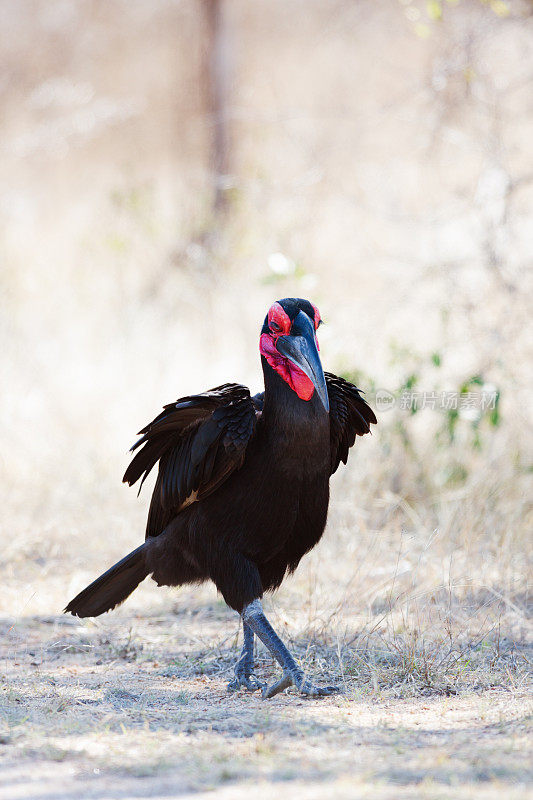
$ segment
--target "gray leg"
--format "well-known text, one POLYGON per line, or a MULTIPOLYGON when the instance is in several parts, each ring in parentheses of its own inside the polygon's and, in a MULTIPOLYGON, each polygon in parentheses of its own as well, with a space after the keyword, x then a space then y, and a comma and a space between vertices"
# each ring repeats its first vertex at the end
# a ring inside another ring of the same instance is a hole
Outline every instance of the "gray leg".
POLYGON ((236 691, 241 688, 245 688, 249 691, 254 691, 257 689, 264 689, 265 685, 258 680, 253 674, 254 662, 253 648, 254 642, 254 632, 243 619, 243 624, 244 640, 242 652, 234 668, 235 679, 228 684, 229 691, 236 691))
POLYGON ((263 689, 263 698, 270 698, 294 684, 302 694, 313 697, 329 695, 339 691, 338 687, 331 686, 325 687, 317 687, 307 680, 288 650, 271 626, 263 612, 260 600, 255 600, 244 608, 242 614, 243 622, 258 636, 281 666, 283 670, 283 677, 276 683, 263 689))

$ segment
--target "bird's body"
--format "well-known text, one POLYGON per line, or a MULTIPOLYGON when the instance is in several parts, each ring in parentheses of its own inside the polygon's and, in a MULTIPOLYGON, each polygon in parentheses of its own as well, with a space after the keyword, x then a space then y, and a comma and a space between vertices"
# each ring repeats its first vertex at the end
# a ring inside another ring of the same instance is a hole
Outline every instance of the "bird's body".
POLYGON ((329 420, 318 399, 307 404, 303 415, 294 414, 294 400, 289 396, 282 415, 271 421, 268 404, 258 415, 255 433, 247 448, 242 467, 231 474, 219 488, 200 502, 193 502, 177 515, 156 538, 148 536, 148 566, 158 584, 174 586, 187 582, 213 580, 229 606, 240 612, 246 603, 279 586, 288 570, 294 570, 302 557, 318 542, 325 527, 329 495, 329 420))
POLYGON ((287 572, 295 570, 304 554, 317 544, 325 528, 329 499, 329 479, 341 460, 345 462, 356 435, 366 434, 376 418, 355 387, 330 373, 323 374, 318 355, 315 332, 320 320, 317 309, 305 300, 286 299, 272 306, 261 333, 261 348, 265 393, 252 398, 247 387, 230 383, 200 395, 184 398, 169 406, 141 432, 142 437, 133 449, 139 449, 123 479, 131 484, 146 476, 157 463, 159 467, 148 519, 145 543, 89 586, 68 605, 66 610, 83 617, 100 614, 123 601, 146 575, 151 575, 158 585, 176 586, 212 579, 228 605, 242 614, 245 633, 245 648, 236 668, 236 685, 255 689, 258 684, 250 682, 254 631, 261 638, 284 668, 284 679, 266 692, 268 697, 293 682, 306 693, 326 693, 309 685, 264 617, 259 601, 264 592, 278 588, 287 572))

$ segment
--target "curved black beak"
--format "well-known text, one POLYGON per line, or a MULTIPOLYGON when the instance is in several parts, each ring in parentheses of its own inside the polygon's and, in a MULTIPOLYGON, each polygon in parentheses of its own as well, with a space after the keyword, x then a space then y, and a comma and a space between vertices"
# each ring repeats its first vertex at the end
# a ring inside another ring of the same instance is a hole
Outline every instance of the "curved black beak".
POLYGON ((277 350, 306 374, 312 382, 321 401, 328 413, 329 411, 329 400, 325 378, 318 351, 316 341, 314 325, 311 319, 302 310, 298 314, 293 323, 290 335, 279 337, 276 343, 277 350))

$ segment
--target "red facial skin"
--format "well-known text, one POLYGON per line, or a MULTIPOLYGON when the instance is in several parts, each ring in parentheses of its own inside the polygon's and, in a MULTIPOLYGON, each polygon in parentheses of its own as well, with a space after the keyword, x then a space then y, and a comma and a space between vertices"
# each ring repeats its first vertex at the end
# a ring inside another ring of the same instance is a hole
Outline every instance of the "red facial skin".
MULTIPOLYGON (((279 337, 290 334, 291 321, 281 305, 276 302, 271 307, 268 313, 268 321, 270 332, 261 334, 260 339, 260 352, 271 366, 300 398, 306 401, 310 400, 314 391, 313 383, 297 366, 279 353, 276 347, 276 342, 279 337), (272 324, 279 326, 280 330, 272 330, 272 324)), ((320 315, 317 308, 313 305, 315 312, 314 326, 316 330, 320 321, 320 315)))
MULTIPOLYGON (((310 303, 313 307, 315 313, 314 322, 315 330, 316 332, 321 322, 321 318, 320 313, 317 307, 314 303, 310 303)), ((320 347, 318 341, 318 340, 315 336, 318 351, 320 351, 320 347)))

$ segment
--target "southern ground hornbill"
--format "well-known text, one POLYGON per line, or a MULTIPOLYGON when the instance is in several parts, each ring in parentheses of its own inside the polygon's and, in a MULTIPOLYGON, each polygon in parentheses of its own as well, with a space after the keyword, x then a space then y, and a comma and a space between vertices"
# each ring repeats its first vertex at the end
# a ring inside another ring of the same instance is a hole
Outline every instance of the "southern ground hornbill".
POLYGON ((337 687, 316 687, 307 679, 265 617, 261 603, 262 594, 278 587, 286 574, 294 571, 302 558, 321 538, 326 522, 329 498, 329 480, 341 461, 345 463, 356 436, 367 434, 377 419, 354 385, 322 369, 316 333, 321 319, 317 308, 307 300, 288 298, 272 304, 259 335, 265 392, 252 397, 247 387, 231 382, 201 394, 185 397, 169 405, 141 433, 141 437, 132 449, 137 451, 122 480, 131 485, 145 479, 155 465, 160 464, 150 506, 144 543, 108 570, 72 600, 64 610, 80 617, 98 616, 120 604, 149 574, 160 585, 176 586, 212 580, 228 605, 242 616, 245 643, 229 688, 262 689, 263 697, 271 697, 293 684, 306 696, 330 695, 337 687), (253 648, 255 633, 283 668, 282 678, 268 688, 253 675, 253 648))

